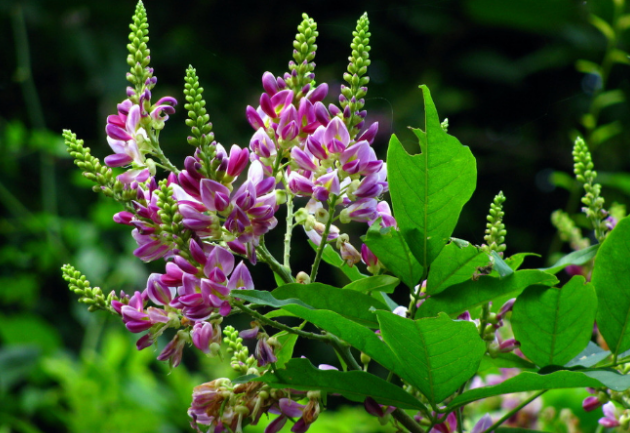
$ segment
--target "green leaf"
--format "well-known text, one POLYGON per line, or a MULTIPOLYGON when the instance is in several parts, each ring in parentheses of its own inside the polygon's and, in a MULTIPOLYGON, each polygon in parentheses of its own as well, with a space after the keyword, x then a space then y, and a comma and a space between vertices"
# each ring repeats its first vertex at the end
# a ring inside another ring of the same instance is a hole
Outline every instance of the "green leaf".
POLYGON ((368 230, 366 235, 363 240, 370 249, 387 268, 410 288, 418 284, 423 275, 423 269, 411 252, 409 247, 402 236, 399 231, 392 227, 381 228, 377 220, 368 230))
POLYGON ((607 187, 611 187, 619 190, 627 194, 630 194, 630 174, 621 172, 598 172, 597 181, 602 185, 607 187))
POLYGON ((493 270, 497 272, 501 278, 511 275, 515 272, 503 259, 496 251, 492 251, 491 255, 493 262, 493 270))
POLYGON ((505 261, 514 271, 518 270, 523 263, 525 258, 528 256, 533 256, 540 257, 540 255, 535 253, 517 253, 505 259, 505 261))
MULTIPOLYGON (((330 244, 327 244, 325 248, 323 253, 322 258, 325 262, 339 269, 352 281, 356 281, 367 277, 367 275, 362 274, 356 266, 350 267, 346 263, 330 244)), ((316 252, 318 248, 312 241, 308 240, 309 243, 316 252)))
POLYGON ((596 254, 600 244, 596 244, 588 247, 581 250, 575 251, 563 257, 550 267, 546 268, 542 268, 538 270, 552 274, 556 274, 562 270, 566 267, 570 265, 582 265, 588 262, 594 258, 596 254))
POLYGON ((375 291, 387 293, 393 293, 395 289, 400 283, 400 279, 387 275, 378 275, 352 282, 344 287, 344 289, 362 292, 370 292, 375 291))
POLYGON ((599 65, 593 62, 586 60, 581 59, 577 61, 575 66, 577 71, 584 73, 601 75, 601 70, 599 65))
POLYGON ((267 373, 254 381, 264 382, 275 388, 289 388, 307 391, 317 389, 329 393, 337 393, 353 401, 363 402, 367 396, 375 399, 379 404, 395 406, 404 409, 412 409, 417 410, 426 408, 418 400, 399 387, 367 372, 359 371, 344 372, 331 370, 319 370, 312 365, 309 360, 296 358, 288 362, 285 369, 279 369, 272 373, 267 373))
POLYGON ((622 50, 618 49, 614 49, 610 54, 610 57, 612 61, 618 63, 627 65, 630 64, 630 59, 628 53, 622 50))
POLYGON ((605 386, 603 381, 612 384, 614 390, 624 390, 630 388, 630 375, 621 375, 615 372, 599 370, 586 372, 561 370, 548 374, 541 374, 533 372, 522 372, 517 376, 496 385, 473 389, 463 393, 451 401, 447 407, 448 411, 475 401, 494 396, 517 392, 544 390, 548 389, 598 387, 605 386))
POLYGON ((490 263, 490 259, 486 253, 473 246, 462 248, 454 243, 450 243, 442 250, 440 254, 432 264, 427 281, 427 286, 426 290, 427 294, 432 295, 438 294, 450 286, 469 280, 477 270, 477 268, 486 266, 490 263))
POLYGON ((597 110, 600 110, 609 106, 612 105, 625 102, 625 95, 623 91, 619 89, 615 89, 613 90, 605 91, 598 94, 594 99, 592 103, 593 107, 597 110))
POLYGON ((442 313, 439 317, 414 320, 404 318, 389 312, 377 311, 383 338, 400 362, 400 369, 394 371, 418 389, 428 398, 432 405, 439 403, 455 392, 460 386, 474 375, 486 350, 485 344, 481 339, 475 326, 472 322, 452 320, 442 313))
POLYGON ((368 295, 354 290, 342 289, 320 283, 303 284, 293 283, 282 286, 276 289, 272 292, 273 297, 280 300, 293 299, 297 299, 314 308, 320 310, 329 310, 334 311, 352 320, 367 326, 378 327, 378 323, 373 310, 378 309, 389 310, 387 305, 368 295))
POLYGON ((495 430, 492 430, 496 433, 546 433, 546 432, 521 428, 499 428, 495 430))
POLYGON ((589 340, 587 347, 572 360, 565 364, 565 367, 571 368, 572 367, 582 367, 587 368, 595 366, 598 363, 605 359, 610 355, 610 351, 604 350, 596 344, 590 341, 589 340))
POLYGON ((597 127, 592 133, 590 142, 595 146, 605 142, 611 138, 619 134, 623 131, 623 124, 619 121, 613 121, 613 122, 597 127))
POLYGON ((354 347, 370 356, 373 360, 379 363, 387 369, 397 371, 399 362, 385 343, 370 329, 342 316, 334 311, 326 310, 316 310, 300 301, 295 299, 277 300, 269 292, 250 290, 231 291, 238 298, 251 302, 283 309, 333 334, 354 347))
POLYGON ((405 239, 421 266, 426 269, 439 254, 453 232, 463 206, 470 198, 475 189, 477 176, 475 159, 468 147, 463 145, 454 137, 446 133, 441 127, 439 117, 430 95, 429 89, 423 85, 425 120, 425 131, 413 129, 419 141, 422 153, 418 155, 409 155, 394 134, 390 140, 387 158, 388 180, 395 218, 405 239))
POLYGON ((612 27, 606 21, 599 17, 593 14, 589 14, 589 19, 590 23, 598 29, 609 41, 613 41, 615 38, 615 33, 612 27))
POLYGON ((597 314, 597 321, 598 327, 613 354, 618 354, 630 348, 630 293, 628 289, 630 285, 630 218, 626 217, 618 222, 615 228, 610 232, 597 253, 591 281, 595 288, 599 303, 597 314))
POLYGON ((279 350, 275 353, 277 358, 276 364, 276 368, 283 368, 288 361, 292 358, 295 345, 299 336, 295 334, 290 334, 286 331, 282 331, 274 335, 274 336, 279 342, 281 346, 279 350))
POLYGON ((536 366, 530 362, 512 353, 498 353, 495 357, 491 357, 485 354, 478 371, 484 371, 490 369, 491 367, 500 368, 515 368, 536 370, 536 366))
POLYGON ((553 185, 564 189, 568 191, 572 191, 575 187, 577 181, 570 175, 564 172, 558 171, 553 171, 549 177, 549 182, 553 185))
POLYGON ((513 307, 511 322, 515 338, 521 343, 520 350, 533 362, 542 367, 550 365, 563 365, 580 353, 587 345, 591 337, 597 308, 597 297, 591 284, 585 284, 584 276, 575 276, 560 289, 537 285, 526 288, 517 299, 513 307))
POLYGON ((554 285, 558 282, 557 277, 541 271, 530 269, 517 271, 513 274, 502 279, 487 275, 479 277, 478 280, 469 280, 450 287, 444 291, 427 299, 420 307, 416 314, 416 318, 423 317, 434 317, 440 312, 444 312, 452 316, 456 316, 466 311, 482 305, 494 299, 506 296, 516 297, 527 287, 535 284, 554 285))

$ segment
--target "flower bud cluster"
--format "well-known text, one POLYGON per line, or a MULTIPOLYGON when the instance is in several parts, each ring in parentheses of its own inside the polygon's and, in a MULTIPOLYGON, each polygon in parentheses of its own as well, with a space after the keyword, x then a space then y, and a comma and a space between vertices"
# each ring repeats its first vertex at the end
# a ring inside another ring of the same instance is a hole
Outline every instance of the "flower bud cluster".
POLYGON ((590 221, 595 231, 595 235, 600 244, 604 240, 609 230, 605 220, 609 213, 604 208, 604 199, 601 195, 601 185, 593 182, 597 176, 588 147, 582 138, 578 137, 575 141, 573 152, 574 164, 574 171, 576 178, 583 186, 586 193, 581 202, 586 206, 581 209, 590 221))
POLYGON ((320 412, 320 393, 311 391, 304 396, 302 392, 288 389, 273 389, 262 382, 250 382, 243 384, 234 384, 229 379, 221 378, 195 387, 193 391, 193 400, 188 412, 193 420, 192 425, 200 433, 199 425, 211 426, 214 432, 242 432, 243 425, 247 420, 251 425, 256 425, 264 413, 274 413, 280 415, 266 427, 265 433, 278 433, 286 423, 287 419, 299 418, 290 430, 295 433, 301 433, 306 432, 312 423, 317 419, 320 412), (305 397, 309 400, 305 405, 297 402, 305 397))

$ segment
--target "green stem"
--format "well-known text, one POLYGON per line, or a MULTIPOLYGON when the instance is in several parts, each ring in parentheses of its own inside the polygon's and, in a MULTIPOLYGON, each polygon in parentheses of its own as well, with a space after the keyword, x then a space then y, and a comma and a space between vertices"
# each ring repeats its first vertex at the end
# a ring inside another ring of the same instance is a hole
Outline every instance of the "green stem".
POLYGON ((154 132, 149 134, 150 138, 151 144, 152 149, 150 153, 155 156, 160 160, 161 165, 170 171, 176 174, 180 174, 180 170, 173 164, 169 160, 164 153, 159 144, 157 133, 154 132))
MULTIPOLYGON (((293 195, 287 190, 287 194, 286 211, 287 212, 286 219, 286 229, 284 239, 284 267, 290 271, 291 270, 290 261, 291 243, 293 228, 294 211, 293 202, 293 195)), ((285 176, 285 185, 288 184, 285 176)))
POLYGON ((273 256, 267 249, 265 245, 263 240, 261 240, 261 243, 256 247, 256 251, 261 260, 267 264, 286 284, 295 282, 289 270, 277 261, 273 256))
POLYGON ((297 335, 300 337, 322 341, 331 341, 328 336, 308 332, 297 329, 272 320, 268 318, 256 311, 246 306, 240 301, 233 300, 233 305, 239 308, 242 312, 247 314, 264 324, 271 326, 283 331, 297 335))
POLYGON ((392 412, 392 416, 412 433, 425 433, 425 430, 408 414, 403 410, 398 408, 392 412))
POLYGON ((495 430, 499 426, 503 423, 510 418, 520 410, 537 398, 548 391, 546 390, 542 390, 532 396, 507 413, 490 427, 481 433, 489 433, 495 430))
POLYGON ((331 199, 328 203, 329 210, 333 210, 329 214, 328 220, 327 220, 320 244, 318 248, 315 260, 313 264, 312 269, 310 276, 310 281, 311 283, 315 282, 318 270, 323 254, 323 253, 328 241, 328 237, 333 218, 334 218, 334 209, 330 204, 336 202, 337 197, 333 195, 331 199))

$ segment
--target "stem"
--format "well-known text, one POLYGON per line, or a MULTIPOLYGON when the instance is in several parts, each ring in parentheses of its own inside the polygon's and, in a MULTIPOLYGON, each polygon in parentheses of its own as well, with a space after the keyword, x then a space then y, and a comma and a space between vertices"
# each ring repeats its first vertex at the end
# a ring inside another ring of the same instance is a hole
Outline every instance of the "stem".
POLYGON ((180 170, 173 164, 170 161, 166 156, 160 146, 158 138, 156 133, 150 133, 150 138, 152 149, 150 153, 158 158, 163 166, 168 170, 176 174, 180 174, 180 170))
POLYGON ((409 415, 405 411, 398 408, 392 412, 392 416, 412 433, 425 433, 425 430, 409 415))
POLYGON ((295 334, 301 337, 322 341, 331 341, 328 336, 308 332, 293 328, 278 322, 271 320, 253 309, 249 308, 239 301, 233 300, 233 305, 239 308, 242 312, 247 314, 256 319, 260 322, 265 324, 290 333, 295 334))
MULTIPOLYGON (((291 267, 290 266, 291 238, 292 240, 293 222, 294 217, 293 208, 293 195, 287 191, 287 196, 286 209, 287 213, 286 218, 286 228, 284 240, 284 267, 290 271, 291 267)), ((285 185, 288 184, 285 178, 285 185)))
POLYGON ((535 394, 529 398, 507 413, 490 427, 481 433, 490 433, 524 407, 543 394, 548 390, 542 390, 535 394))
POLYGON ((256 248, 257 253, 260 257, 263 262, 267 263, 274 273, 276 273, 286 284, 295 282, 289 270, 277 261, 271 254, 267 249, 262 238, 260 244, 256 248))
MULTIPOLYGON (((333 212, 329 212, 329 217, 326 223, 324 231, 322 235, 322 239, 320 243, 312 269, 310 277, 310 281, 311 283, 315 282, 318 270, 323 254, 325 248, 328 242, 328 237, 333 218, 334 218, 334 208, 333 212)), ((328 206, 329 210, 333 207, 329 204, 336 202, 337 198, 336 196, 332 196, 332 199, 328 202, 328 206)))

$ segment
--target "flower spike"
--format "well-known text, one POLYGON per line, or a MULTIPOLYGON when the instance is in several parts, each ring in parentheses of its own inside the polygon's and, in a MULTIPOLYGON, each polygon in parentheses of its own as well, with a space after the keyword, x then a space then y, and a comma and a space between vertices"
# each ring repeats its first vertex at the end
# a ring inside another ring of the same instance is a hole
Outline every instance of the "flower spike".
POLYGON ((293 55, 294 61, 289 62, 289 74, 285 75, 284 80, 288 88, 294 91, 297 101, 306 94, 314 84, 314 76, 313 72, 315 67, 313 60, 315 57, 317 46, 315 42, 318 35, 317 26, 314 20, 304 13, 302 16, 303 20, 298 27, 298 32, 293 43, 294 50, 293 55))
POLYGON ((148 26, 146 10, 141 0, 139 0, 130 26, 131 32, 128 37, 130 42, 127 46, 129 53, 127 59, 127 63, 131 68, 130 72, 127 76, 127 80, 135 87, 135 93, 129 97, 135 103, 139 103, 145 84, 153 84, 146 87, 150 90, 155 84, 152 79, 152 71, 149 67, 150 57, 150 51, 147 46, 149 40, 148 33, 148 26))
POLYGON ((487 217, 488 224, 487 222, 484 239, 486 243, 485 249, 487 253, 494 251, 498 253, 505 251, 506 247, 504 243, 506 233, 505 226, 502 221, 504 214, 502 205, 505 200, 505 197, 501 191, 495 197, 490 207, 489 215, 487 217))
POLYGON ((349 59, 348 72, 343 77, 350 87, 341 86, 340 104, 344 114, 344 120, 353 139, 359 131, 365 119, 365 112, 361 111, 364 106, 364 98, 367 93, 367 86, 370 78, 366 75, 368 66, 370 65, 369 54, 370 49, 369 42, 370 37, 368 16, 365 12, 358 21, 356 29, 353 33, 354 38, 351 44, 352 53, 349 59), (346 117, 346 111, 349 113, 346 117))

